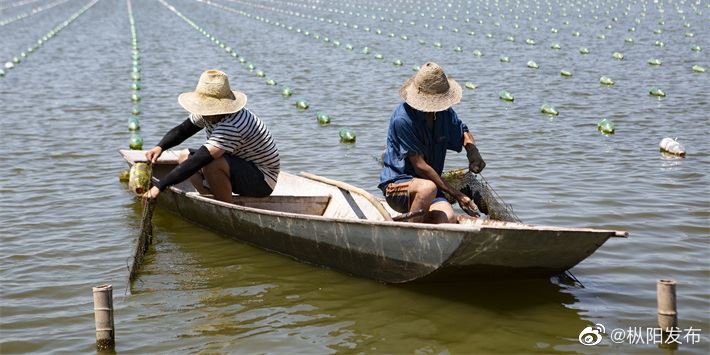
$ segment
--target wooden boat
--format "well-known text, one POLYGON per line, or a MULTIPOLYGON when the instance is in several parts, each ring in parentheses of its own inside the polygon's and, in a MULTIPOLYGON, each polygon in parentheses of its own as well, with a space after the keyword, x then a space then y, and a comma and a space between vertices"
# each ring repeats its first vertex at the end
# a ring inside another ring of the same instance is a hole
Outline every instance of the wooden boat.
MULTIPOLYGON (((432 225, 391 220, 397 214, 383 202, 373 200, 371 195, 338 182, 281 172, 274 193, 266 198, 234 196, 233 204, 217 201, 210 196, 197 193, 188 181, 168 188, 158 198, 159 208, 166 208, 195 223, 238 240, 309 263, 332 268, 347 273, 388 283, 403 283, 417 281, 452 281, 472 278, 526 278, 545 277, 562 273, 585 259, 611 237, 627 237, 627 232, 618 231, 544 226, 479 219, 468 219, 459 224, 432 225)), ((177 164, 177 152, 165 151, 153 167, 153 179, 160 179, 177 164)), ((145 160, 145 151, 121 150, 122 157, 130 164, 145 160)))

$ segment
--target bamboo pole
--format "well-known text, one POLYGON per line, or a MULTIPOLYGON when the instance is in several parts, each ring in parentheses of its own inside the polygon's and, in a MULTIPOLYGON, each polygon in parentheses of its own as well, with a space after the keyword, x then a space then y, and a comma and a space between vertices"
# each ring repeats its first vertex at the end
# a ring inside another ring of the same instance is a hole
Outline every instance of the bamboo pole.
POLYGON ((93 294, 96 337, 96 346, 99 351, 113 350, 115 345, 114 317, 113 314, 112 289, 112 285, 108 284, 104 284, 92 288, 93 294))
POLYGON ((662 279, 657 281, 657 291, 658 313, 658 323, 663 332, 668 332, 672 329, 677 327, 678 323, 677 315, 676 292, 676 281, 672 280, 664 280, 662 279))

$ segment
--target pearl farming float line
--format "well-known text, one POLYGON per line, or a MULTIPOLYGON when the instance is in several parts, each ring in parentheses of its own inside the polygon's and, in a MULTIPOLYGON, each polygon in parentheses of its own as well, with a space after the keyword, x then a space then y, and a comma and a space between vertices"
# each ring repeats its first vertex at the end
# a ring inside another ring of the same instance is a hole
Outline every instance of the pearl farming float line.
POLYGON ((13 3, 6 5, 0 6, 0 11, 1 11, 12 8, 26 5, 40 1, 43 1, 41 0, 23 0, 15 3, 13 3))
POLYGON ((141 84, 141 78, 140 53, 132 8, 132 4, 131 0, 126 0, 127 11, 131 35, 131 54, 132 64, 131 77, 132 81, 131 88, 131 100, 133 107, 127 123, 128 129, 131 134, 129 140, 129 148, 133 150, 141 150, 143 147, 143 139, 139 132, 141 126, 139 120, 140 110, 138 105, 141 100, 139 92, 142 89, 141 84))
POLYGON ((24 51, 18 56, 13 57, 12 60, 6 62, 2 68, 0 68, 0 77, 4 77, 8 72, 14 68, 30 55, 36 51, 75 20, 98 2, 98 0, 92 0, 67 19, 56 26, 35 42, 32 46, 28 47, 26 52, 24 51))
MULTIPOLYGON (((240 64, 247 65, 248 71, 254 71, 256 67, 251 63, 247 62, 245 58, 241 56, 233 49, 215 37, 203 28, 177 10, 174 6, 168 3, 164 0, 159 0, 159 2, 170 10, 196 30, 208 38, 217 45, 234 58, 238 58, 240 64)), ((351 130, 347 128, 343 128, 339 133, 341 143, 355 143, 356 137, 355 133, 351 130)), ((320 111, 316 111, 316 119, 317 123, 322 126, 330 125, 331 121, 331 117, 327 114, 320 111)), ((296 99, 295 106, 299 111, 304 111, 310 109, 310 105, 305 99, 296 99)), ((281 95, 289 98, 292 94, 291 89, 286 86, 282 88, 281 95)), ((256 69, 255 73, 257 77, 265 77, 265 72, 256 69)), ((272 79, 267 79, 266 84, 272 86, 276 86, 276 81, 272 79)))
POLYGON ((0 20, 0 27, 5 26, 20 20, 37 14, 49 9, 67 2, 68 0, 60 0, 55 2, 34 8, 28 11, 6 19, 0 20))

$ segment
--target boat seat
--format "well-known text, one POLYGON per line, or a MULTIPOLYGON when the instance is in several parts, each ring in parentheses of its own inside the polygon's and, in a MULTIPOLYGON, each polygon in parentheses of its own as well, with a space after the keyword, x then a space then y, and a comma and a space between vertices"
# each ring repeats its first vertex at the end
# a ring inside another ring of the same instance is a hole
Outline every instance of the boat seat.
POLYGON ((233 199, 233 203, 240 206, 262 209, 266 210, 301 214, 322 216, 330 201, 331 196, 297 196, 273 195, 261 198, 234 195, 233 199))

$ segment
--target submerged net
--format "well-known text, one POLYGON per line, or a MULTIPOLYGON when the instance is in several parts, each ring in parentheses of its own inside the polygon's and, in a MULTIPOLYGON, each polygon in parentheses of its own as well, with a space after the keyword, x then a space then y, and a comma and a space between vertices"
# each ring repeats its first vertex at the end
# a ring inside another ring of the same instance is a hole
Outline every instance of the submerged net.
POLYGON ((134 281, 137 276, 138 271, 143 263, 145 255, 152 241, 153 234, 152 221, 152 216, 156 203, 156 199, 151 199, 145 198, 143 201, 143 211, 140 229, 140 233, 137 239, 135 252, 132 264, 129 269, 129 283, 134 281))
MULTIPOLYGON (((455 189, 460 191, 472 199, 481 212, 485 213, 490 219, 509 222, 522 222, 512 209, 512 206, 504 202, 500 196, 481 175, 476 175, 468 171, 468 169, 456 169, 447 171, 442 174, 442 178, 455 189)), ((447 199, 453 204, 457 201, 451 196, 446 194, 447 199)))

